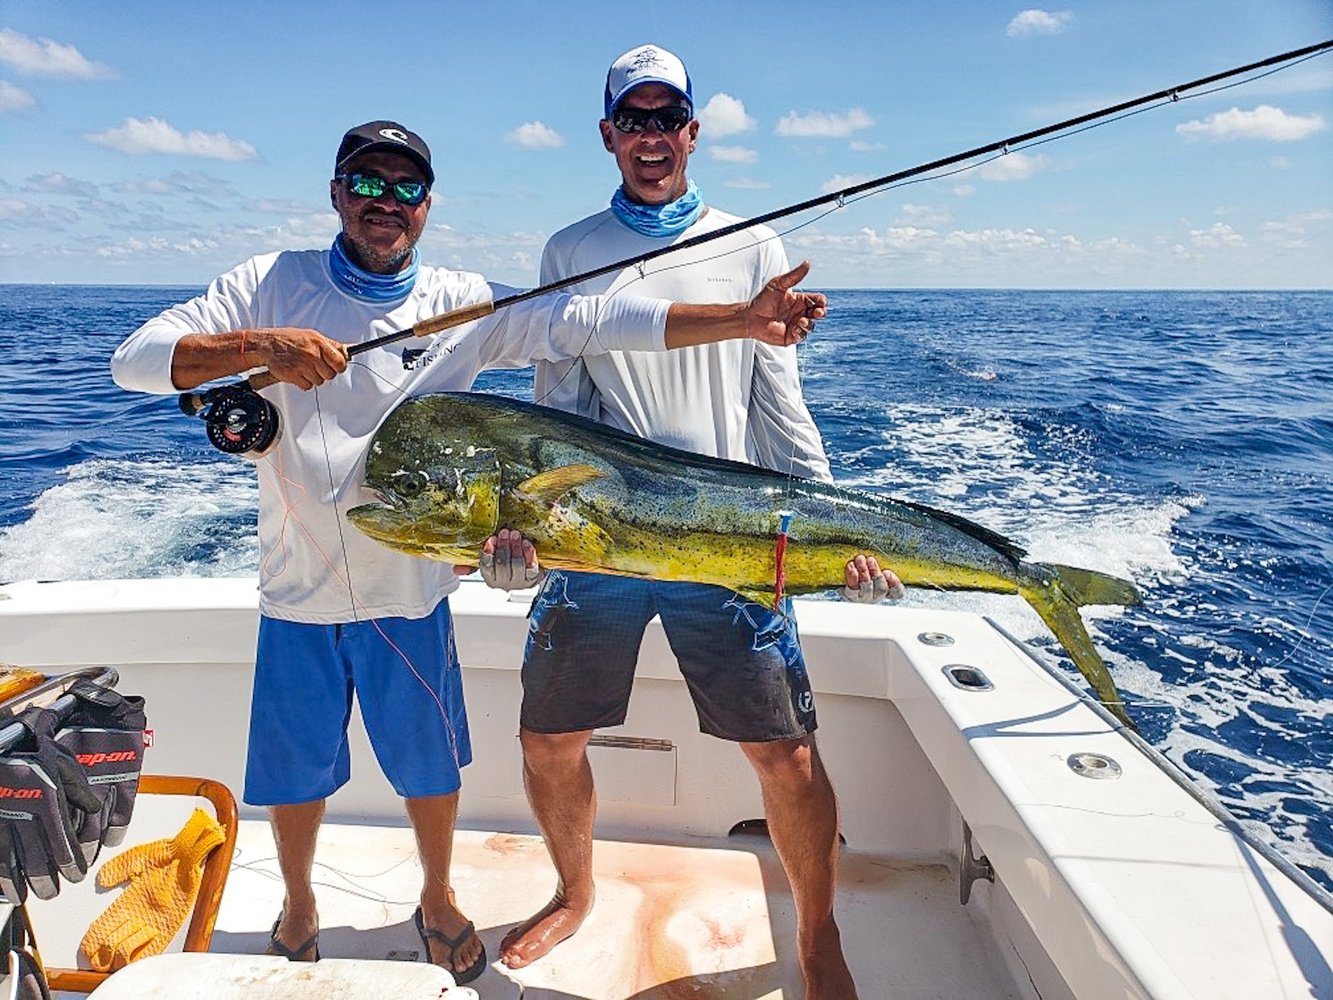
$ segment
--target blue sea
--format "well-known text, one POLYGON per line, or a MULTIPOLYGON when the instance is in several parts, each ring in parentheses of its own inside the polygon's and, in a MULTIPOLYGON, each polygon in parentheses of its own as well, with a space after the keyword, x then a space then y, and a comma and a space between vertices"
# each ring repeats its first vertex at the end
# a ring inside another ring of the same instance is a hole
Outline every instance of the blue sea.
MULTIPOLYGON (((1257 835, 1333 889, 1333 293, 946 291, 831 291, 830 314, 798 356, 806 393, 839 481, 962 513, 1021 542, 1038 559, 1086 566, 1134 579, 1146 599, 1143 607, 1091 616, 1090 627, 1146 738, 1218 796, 1257 835)), ((200 422, 182 417, 174 400, 123 393, 110 382, 107 361, 114 346, 143 320, 199 291, 193 288, 0 285, 0 580, 252 575, 258 562, 253 467, 209 448, 200 422)), ((912 593, 907 604, 978 609, 1055 657, 1059 648, 1019 598, 912 593)), ((479 387, 531 399, 530 372, 485 374, 479 387)))

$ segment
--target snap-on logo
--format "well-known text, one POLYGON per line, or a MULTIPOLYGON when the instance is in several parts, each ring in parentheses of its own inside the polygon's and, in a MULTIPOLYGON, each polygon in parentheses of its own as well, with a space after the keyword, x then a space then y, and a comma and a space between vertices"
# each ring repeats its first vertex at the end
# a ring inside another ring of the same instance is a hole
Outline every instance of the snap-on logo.
POLYGON ((130 750, 118 752, 82 754, 76 756, 77 762, 86 767, 93 767, 105 763, 116 763, 137 760, 137 752, 130 750))
POLYGON ((39 799, 43 797, 43 791, 39 788, 16 788, 4 786, 0 786, 0 799, 10 798, 21 799, 39 799))

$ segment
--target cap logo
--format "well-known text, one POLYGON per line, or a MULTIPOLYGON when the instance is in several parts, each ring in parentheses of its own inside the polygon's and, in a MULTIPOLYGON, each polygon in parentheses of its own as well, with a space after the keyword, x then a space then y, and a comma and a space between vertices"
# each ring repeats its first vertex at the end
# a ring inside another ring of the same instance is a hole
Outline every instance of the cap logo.
POLYGON ((652 47, 646 47, 634 55, 631 67, 631 73, 642 73, 656 67, 665 67, 665 62, 661 59, 657 50, 652 47))
POLYGON ((409 140, 401 130, 393 128, 384 128, 379 130, 379 135, 384 138, 407 145, 409 140))

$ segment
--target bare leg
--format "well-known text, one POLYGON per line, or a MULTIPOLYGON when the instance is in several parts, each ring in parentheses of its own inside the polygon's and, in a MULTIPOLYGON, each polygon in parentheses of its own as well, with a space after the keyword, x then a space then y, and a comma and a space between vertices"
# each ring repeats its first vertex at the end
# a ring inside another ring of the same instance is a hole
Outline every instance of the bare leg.
POLYGON ((838 849, 838 815, 836 798, 811 736, 804 739, 740 744, 760 779, 770 835, 792 887, 797 919, 798 957, 804 982, 806 1000, 855 1000, 857 993, 843 953, 833 911, 838 849))
MULTIPOLYGON (((297 949, 318 932, 319 920, 311 880, 318 831, 325 809, 325 800, 319 799, 308 803, 277 805, 270 808, 270 821, 285 889, 281 923, 278 928, 277 939, 289 949, 297 949)), ((316 949, 312 946, 302 957, 313 962, 316 949)))
POLYGON ((592 844, 596 805, 595 788, 586 750, 592 731, 563 734, 538 734, 522 728, 520 735, 524 758, 524 779, 527 796, 558 875, 557 891, 549 904, 505 935, 501 947, 501 961, 514 970, 536 961, 577 930, 593 907, 595 892, 592 875, 592 844))
MULTIPOLYGON (((452 843, 457 816, 458 792, 447 795, 410 798, 404 800, 407 814, 413 828, 424 873, 424 880, 421 901, 423 923, 427 928, 437 930, 451 938, 457 938, 469 921, 456 907, 449 877, 452 853, 452 843)), ((482 950, 480 938, 473 934, 450 956, 446 945, 433 940, 427 960, 452 971, 461 972, 470 967, 482 950)))

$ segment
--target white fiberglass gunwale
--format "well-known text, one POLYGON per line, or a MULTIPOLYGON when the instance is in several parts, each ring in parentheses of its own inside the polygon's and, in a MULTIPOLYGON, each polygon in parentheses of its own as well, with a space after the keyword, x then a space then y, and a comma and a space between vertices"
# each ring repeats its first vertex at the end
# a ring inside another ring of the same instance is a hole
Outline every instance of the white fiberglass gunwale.
MULTIPOLYGON (((1144 997, 1333 997, 1333 917, 1322 898, 1251 845, 1210 796, 1196 794, 1155 751, 1123 733, 1058 671, 1041 670, 1029 651, 976 614, 918 608, 856 607, 837 602, 797 601, 797 613, 819 710, 821 751, 840 795, 848 861, 879 856, 906 865, 946 865, 956 879, 964 819, 997 879, 972 883, 965 912, 991 943, 989 963, 1013 996, 1144 997), (1112 760, 1117 778, 1090 778, 1070 767, 1073 758, 1112 760), (957 664, 985 677, 990 687, 960 685, 957 664)), ((121 691, 145 694, 158 741, 148 768, 214 776, 239 789, 257 611, 255 580, 25 582, 0 586, 0 660, 55 671, 105 663, 121 673, 121 691)), ((598 836, 669 845, 694 837, 723 838, 735 820, 763 815, 754 781, 739 754, 697 733, 688 699, 659 627, 646 638, 630 718, 594 756, 602 802, 598 836)), ((475 762, 466 773, 460 824, 468 830, 532 831, 517 765, 518 674, 528 606, 468 580, 451 599, 472 720, 475 762)), ((402 825, 401 812, 357 735, 353 742, 354 780, 330 804, 332 822, 402 825)), ((858 928, 844 936, 871 941, 894 934, 891 910, 847 887, 839 919, 858 928)))

